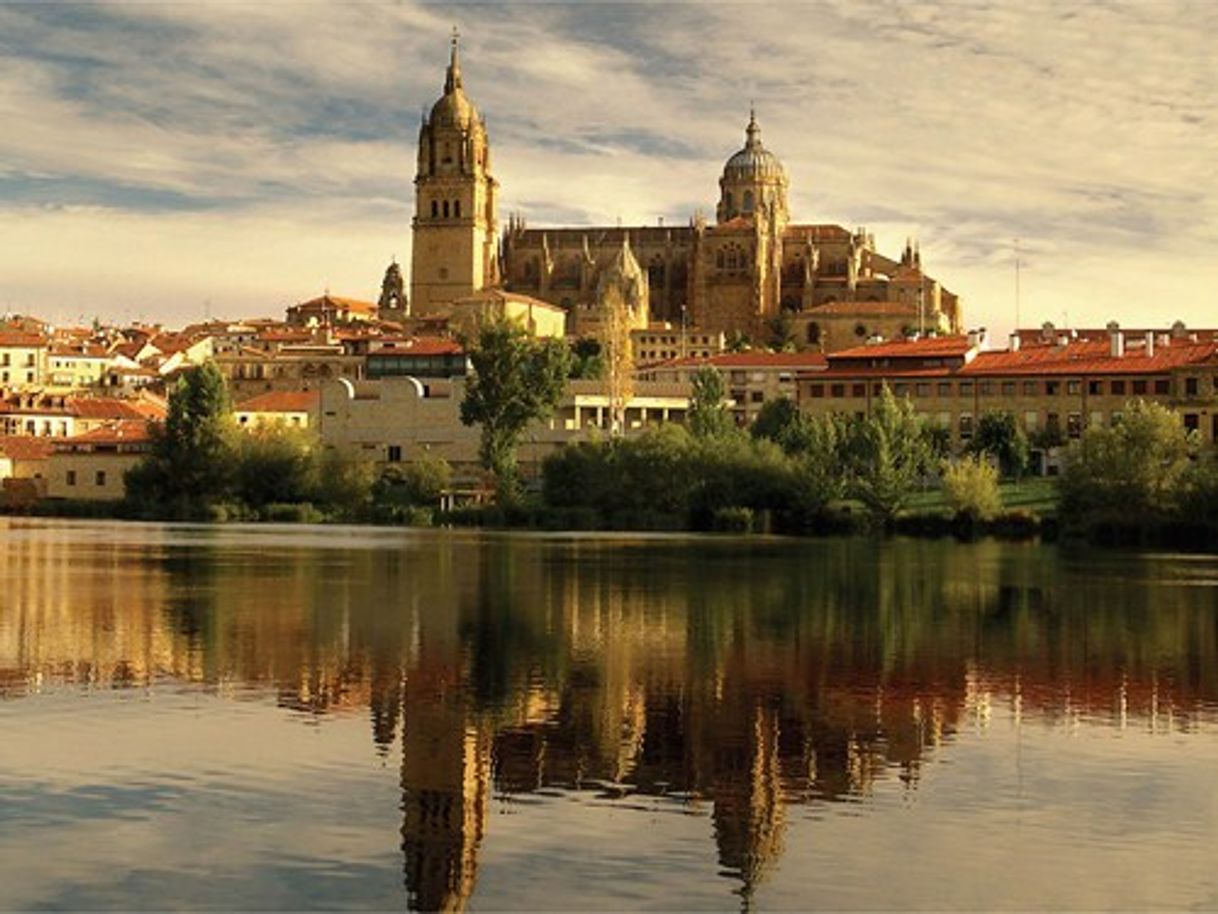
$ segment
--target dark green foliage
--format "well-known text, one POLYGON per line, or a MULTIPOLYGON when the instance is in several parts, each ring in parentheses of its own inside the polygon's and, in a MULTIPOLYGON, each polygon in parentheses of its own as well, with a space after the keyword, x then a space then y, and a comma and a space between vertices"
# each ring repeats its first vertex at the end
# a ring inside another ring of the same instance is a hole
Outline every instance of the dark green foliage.
POLYGON ((766 325, 767 335, 766 344, 769 349, 776 352, 795 351, 796 347, 796 338, 793 318, 788 310, 784 310, 768 321, 766 325))
POLYGON ((780 444, 790 433, 793 426, 800 420, 800 413, 794 401, 786 397, 778 397, 765 401, 750 428, 751 435, 756 439, 764 438, 780 444))
POLYGON ((516 454, 520 439, 530 423, 548 417, 558 405, 565 390, 571 356, 564 342, 552 339, 540 340, 531 338, 520 326, 508 320, 484 323, 469 355, 473 369, 461 407, 461 421, 467 425, 479 425, 481 429, 480 456, 483 466, 495 475, 500 501, 515 501, 518 494, 518 472, 516 454))
POLYGON ((1014 413, 1006 411, 984 413, 980 418, 974 434, 967 449, 969 453, 978 456, 989 455, 997 460, 1001 474, 1006 477, 1020 477, 1026 469, 1029 457, 1029 441, 1014 413))
POLYGON ((237 431, 232 422, 224 378, 213 363, 185 371, 170 393, 167 418, 163 426, 154 427, 151 454, 127 473, 125 483, 128 500, 141 511, 159 516, 188 519, 206 517, 208 505, 232 496, 236 481, 237 431))
POLYGON ((425 454, 408 463, 393 465, 384 469, 372 487, 372 499, 377 519, 425 526, 422 519, 438 506, 443 492, 450 486, 452 475, 451 465, 441 458, 425 454))
POLYGON ((925 474, 931 462, 931 453, 924 430, 924 424, 907 398, 896 399, 885 384, 880 398, 870 415, 853 423, 850 427, 846 448, 851 468, 851 493, 862 502, 875 519, 890 524, 911 495, 919 478, 925 474))
POLYGON ((606 369, 602 346, 599 340, 589 337, 577 339, 571 346, 571 363, 569 377, 573 379, 580 379, 599 380, 604 378, 606 369))
POLYGON ((236 468, 236 497, 254 510, 267 505, 309 502, 317 497, 319 478, 315 453, 318 445, 313 437, 300 430, 278 425, 270 425, 252 430, 243 436, 239 443, 236 468))

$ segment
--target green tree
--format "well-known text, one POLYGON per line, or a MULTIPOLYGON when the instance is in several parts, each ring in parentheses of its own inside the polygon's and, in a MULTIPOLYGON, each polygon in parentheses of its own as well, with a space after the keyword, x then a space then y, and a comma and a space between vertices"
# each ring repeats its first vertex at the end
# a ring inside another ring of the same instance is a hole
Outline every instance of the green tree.
POLYGON ((1091 426, 1067 451, 1059 481, 1060 507, 1063 517, 1072 522, 1106 519, 1137 523, 1168 517, 1178 509, 1188 476, 1191 459, 1198 447, 1198 436, 1185 430, 1178 413, 1157 403, 1138 400, 1128 404, 1120 421, 1109 427, 1091 426))
POLYGON ((583 337, 571 343, 571 359, 570 378, 577 379, 599 380, 604 378, 606 366, 600 341, 592 337, 583 337))
POLYGON ((783 309, 779 314, 767 321, 766 325, 767 335, 766 344, 769 349, 775 352, 790 352, 796 349, 796 337, 793 317, 790 311, 783 309))
POLYGON ((957 460, 945 462, 942 481, 945 499, 957 517, 963 517, 973 521, 983 521, 991 519, 1001 512, 1002 506, 998 485, 998 473, 995 467, 982 455, 968 455, 957 460))
POLYGON ((374 467, 371 461, 362 458, 343 455, 336 448, 324 448, 315 453, 318 479, 315 499, 334 516, 350 520, 357 520, 365 517, 370 507, 375 475, 374 467))
POLYGON ((1009 477, 1020 477, 1026 469, 1029 457, 1029 441, 1014 413, 1009 411, 986 412, 980 417, 967 451, 976 456, 989 455, 996 459, 1003 475, 1009 477))
POLYGON ((304 430, 275 424, 251 429, 240 437, 235 474, 235 496, 250 507, 257 509, 270 504, 288 504, 309 502, 314 499, 319 481, 316 453, 318 444, 314 435, 304 430))
POLYGON ((468 381, 460 411, 462 423, 481 427, 480 458, 483 466, 495 475, 498 496, 501 501, 512 501, 518 494, 517 451, 521 437, 529 424, 551 415, 563 396, 570 367, 570 352, 562 341, 552 339, 538 340, 532 338, 518 325, 506 319, 484 323, 470 353, 473 372, 468 381))
POLYGON ((762 406, 750 428, 750 433, 754 439, 767 439, 780 444, 800 418, 800 413, 797 406, 790 398, 783 396, 767 400, 762 406))
POLYGON ((231 497, 234 488, 237 450, 237 431, 231 417, 229 397, 223 376, 212 362, 187 370, 178 379, 170 394, 166 422, 154 428, 150 454, 125 475, 126 496, 141 512, 170 517, 202 517, 210 504, 231 497))
POLYGON ((699 439, 728 437, 737 430, 726 404, 726 389, 721 374, 712 367, 704 365, 698 369, 693 378, 690 404, 687 417, 687 426, 694 437, 699 439))
POLYGON ((374 487, 373 498, 377 505, 431 507, 437 506, 445 490, 451 485, 452 475, 451 465, 441 457, 426 452, 406 463, 392 465, 384 469, 374 487))
POLYGON ((870 415, 852 424, 848 448, 851 466, 851 490, 876 519, 891 522, 906 502, 917 480, 929 462, 929 452, 922 421, 916 414, 908 398, 895 398, 885 384, 879 399, 870 415))

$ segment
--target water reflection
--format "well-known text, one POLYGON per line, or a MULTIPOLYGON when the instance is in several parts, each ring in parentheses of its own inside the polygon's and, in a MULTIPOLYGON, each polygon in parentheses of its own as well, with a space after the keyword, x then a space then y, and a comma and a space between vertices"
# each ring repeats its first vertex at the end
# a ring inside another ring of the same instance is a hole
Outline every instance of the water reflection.
POLYGON ((865 804, 880 782, 916 794, 925 763, 951 746, 962 727, 984 728, 997 707, 1021 725, 1129 727, 1182 734, 1215 721, 1218 695, 1217 565, 1206 560, 1064 552, 1032 546, 907 542, 632 539, 578 540, 328 530, 294 531, 10 524, 0 559, 0 696, 10 700, 69 684, 86 690, 193 688, 234 700, 266 701, 306 720, 367 713, 373 751, 387 760, 399 753, 401 867, 409 905, 421 909, 461 909, 475 892, 480 849, 492 832, 491 801, 574 790, 625 805, 634 797, 657 797, 707 814, 718 867, 746 902, 782 856, 794 810, 844 802, 865 804))

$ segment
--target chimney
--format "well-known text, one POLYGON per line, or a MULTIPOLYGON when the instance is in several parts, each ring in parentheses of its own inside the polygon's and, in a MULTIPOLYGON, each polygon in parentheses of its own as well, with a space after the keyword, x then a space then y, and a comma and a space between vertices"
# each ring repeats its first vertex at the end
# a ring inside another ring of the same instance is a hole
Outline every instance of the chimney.
POLYGON ((1009 337, 1009 352, 1016 352, 1020 351, 1021 343, 1021 338, 1018 332, 1012 332, 1009 337))
POLYGON ((1114 358, 1121 358, 1124 354, 1124 336, 1119 328, 1119 324, 1115 321, 1110 321, 1107 326, 1109 336, 1110 348, 1110 356, 1114 358))
POLYGON ((1061 348, 1067 347, 1070 341, 1069 335, 1063 333, 1057 336, 1057 346, 1061 348))
POLYGON ((982 332, 976 329, 968 330, 967 337, 968 344, 970 348, 974 348, 980 345, 982 337, 982 332))
POLYGON ((1145 335, 1145 353, 1147 358, 1153 357, 1155 353, 1155 333, 1152 331, 1147 331, 1145 335))

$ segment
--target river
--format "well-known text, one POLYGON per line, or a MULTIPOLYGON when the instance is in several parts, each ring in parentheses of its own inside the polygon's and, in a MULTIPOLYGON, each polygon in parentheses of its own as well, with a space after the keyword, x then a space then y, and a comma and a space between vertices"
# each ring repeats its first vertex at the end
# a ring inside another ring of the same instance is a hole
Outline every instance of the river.
POLYGON ((203 526, 6 519, 0 519, 0 909, 772 909, 1218 908, 1218 558, 991 542, 506 534, 299 526, 203 526))

